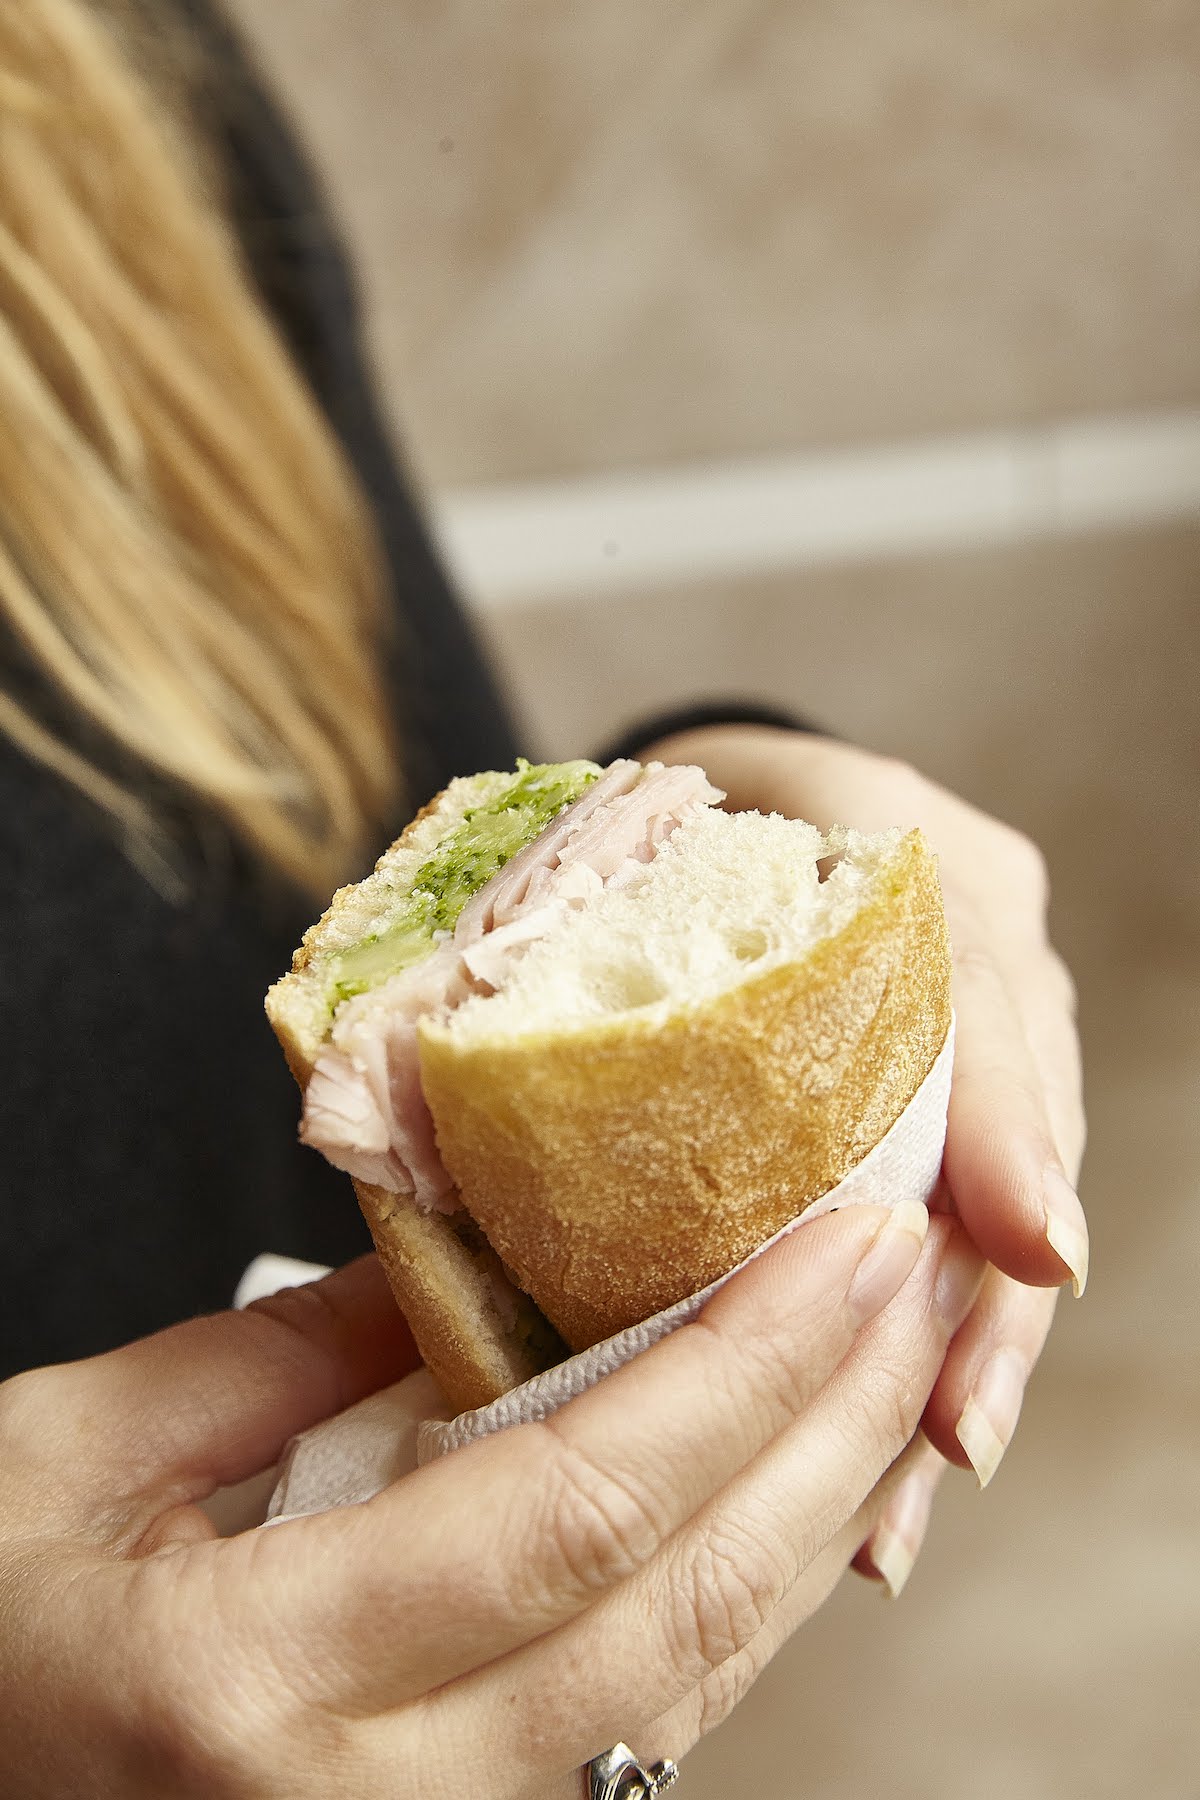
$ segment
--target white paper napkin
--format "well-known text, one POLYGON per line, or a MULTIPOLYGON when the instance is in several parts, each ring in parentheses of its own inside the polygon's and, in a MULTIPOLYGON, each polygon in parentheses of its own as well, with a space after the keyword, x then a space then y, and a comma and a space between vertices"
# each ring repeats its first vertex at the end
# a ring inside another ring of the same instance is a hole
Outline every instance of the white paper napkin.
MULTIPOLYGON (((487 1406, 451 1419, 431 1376, 423 1369, 292 1440, 280 1468, 280 1478, 269 1506, 267 1524, 366 1500, 412 1468, 506 1426, 543 1418, 694 1316, 705 1300, 730 1278, 728 1274, 701 1292, 546 1371, 487 1406)), ((907 1199, 929 1200, 938 1179, 944 1143, 953 1058, 953 1021, 945 1045, 912 1101, 881 1140, 841 1182, 771 1240, 771 1244, 831 1210, 853 1204, 893 1205, 907 1199)))

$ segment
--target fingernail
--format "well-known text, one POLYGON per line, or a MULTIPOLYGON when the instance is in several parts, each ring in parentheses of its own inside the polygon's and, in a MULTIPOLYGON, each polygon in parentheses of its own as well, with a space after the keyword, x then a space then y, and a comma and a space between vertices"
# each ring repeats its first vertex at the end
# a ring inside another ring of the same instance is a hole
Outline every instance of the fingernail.
POLYGON ((871 1538, 867 1552, 870 1562, 884 1581, 890 1598, 898 1598, 909 1578, 925 1536, 932 1506, 933 1484, 921 1473, 915 1471, 903 1480, 888 1504, 871 1538))
POLYGON ((961 1229, 956 1229, 951 1235, 943 1253, 936 1278, 934 1308, 946 1329, 953 1334, 966 1317, 979 1291, 984 1271, 983 1259, 961 1229))
POLYGON ((1054 1167, 1046 1171, 1043 1187, 1045 1214, 1045 1235, 1052 1248, 1070 1271, 1074 1296, 1081 1298, 1087 1285, 1089 1265, 1089 1238, 1085 1215, 1076 1193, 1064 1176, 1054 1167))
POLYGON ((921 1202, 903 1201, 892 1208, 888 1218, 858 1263, 847 1292, 847 1301, 860 1324, 877 1315, 899 1289, 915 1264, 928 1229, 928 1211, 921 1202))
POLYGON ((1005 1349, 993 1354, 983 1367, 956 1427, 956 1435, 970 1461, 982 1490, 991 1481, 1015 1430, 1021 1407, 1028 1375, 1025 1363, 1015 1350, 1005 1349))

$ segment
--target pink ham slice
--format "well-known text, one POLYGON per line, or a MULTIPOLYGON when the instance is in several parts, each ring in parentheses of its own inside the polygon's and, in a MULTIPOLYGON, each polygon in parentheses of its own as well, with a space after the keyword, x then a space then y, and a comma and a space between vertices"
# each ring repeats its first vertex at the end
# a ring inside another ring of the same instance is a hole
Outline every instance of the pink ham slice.
POLYGON ((578 800, 568 807, 471 898, 458 918, 453 941, 462 947, 476 942, 496 924, 509 923, 516 917, 526 897, 532 878, 540 870, 556 867, 567 852, 570 840, 598 815, 607 815, 613 804, 640 786, 645 777, 641 765, 628 758, 613 762, 578 800))
POLYGON ((305 1092, 300 1138, 322 1152, 331 1163, 363 1181, 397 1191, 416 1191, 425 1205, 433 1206, 451 1187, 437 1150, 431 1119, 414 1072, 418 1069, 417 1022, 423 1014, 455 1004, 472 990, 462 974, 459 952, 447 941, 420 964, 385 982, 380 988, 344 1003, 338 1010, 334 1030, 318 1058, 305 1092))
POLYGON ((489 881, 462 911, 453 934, 419 964, 340 1006, 305 1093, 301 1138, 358 1179, 399 1192, 412 1192, 421 1206, 445 1208, 452 1185, 438 1153, 431 1119, 420 1088, 417 1025, 422 1015, 450 1011, 470 994, 496 992, 529 944, 549 932, 568 907, 581 905, 605 886, 623 883, 647 863, 683 818, 723 798, 697 767, 615 762, 583 795, 489 881))

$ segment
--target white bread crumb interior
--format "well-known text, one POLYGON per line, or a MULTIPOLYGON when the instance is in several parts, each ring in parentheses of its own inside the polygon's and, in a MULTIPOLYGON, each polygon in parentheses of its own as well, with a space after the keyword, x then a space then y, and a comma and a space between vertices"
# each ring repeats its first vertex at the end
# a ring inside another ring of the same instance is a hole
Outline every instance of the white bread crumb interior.
POLYGON ((560 1034, 635 1012, 648 1024, 655 1025, 682 1008, 700 1004, 780 965, 801 961, 823 940, 839 932, 867 900, 876 878, 902 842, 898 829, 871 836, 836 826, 827 836, 808 823, 753 812, 730 814, 705 807, 676 828, 644 870, 622 886, 608 888, 562 919, 548 936, 529 947, 498 994, 468 998, 440 1026, 461 1047, 543 1033, 560 1034), (826 880, 819 879, 818 860, 837 858, 826 880))

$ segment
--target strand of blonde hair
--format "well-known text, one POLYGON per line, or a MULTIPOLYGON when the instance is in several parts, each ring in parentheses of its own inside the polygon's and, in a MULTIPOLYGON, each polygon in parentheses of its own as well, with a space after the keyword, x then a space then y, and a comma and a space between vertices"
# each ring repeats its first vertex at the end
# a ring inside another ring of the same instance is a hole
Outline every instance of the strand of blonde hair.
MULTIPOLYGON (((129 766, 154 772, 221 819, 268 864, 307 888, 326 889, 356 865, 396 796, 396 755, 379 673, 380 561, 366 509, 339 445, 290 359, 245 274, 235 238, 184 130, 140 71, 118 28, 78 0, 0 0, 0 616, 46 685, 129 766)), ((135 781, 107 769, 9 694, 0 693, 0 732, 90 796, 129 838, 154 832, 153 815, 135 781)))

